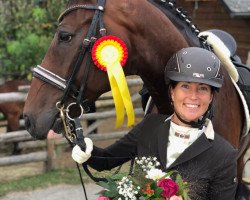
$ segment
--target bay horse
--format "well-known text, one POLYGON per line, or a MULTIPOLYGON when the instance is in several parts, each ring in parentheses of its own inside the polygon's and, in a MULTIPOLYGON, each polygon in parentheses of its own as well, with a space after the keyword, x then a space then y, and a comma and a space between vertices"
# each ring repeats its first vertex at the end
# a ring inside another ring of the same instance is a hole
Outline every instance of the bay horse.
MULTIPOLYGON (((11 102, 9 103, 1 103, 0 106, 0 112, 2 112, 8 123, 7 126, 7 132, 9 132, 19 130, 20 126, 19 122, 19 118, 23 115, 22 114, 24 106, 24 102, 11 102)), ((30 83, 29 81, 23 80, 10 80, 0 85, 0 93, 18 92, 18 87, 24 85, 29 85, 30 83)))
MULTIPOLYGON (((126 76, 131 75, 137 75, 141 77, 149 92, 159 112, 165 114, 172 114, 172 110, 167 87, 164 82, 164 68, 167 62, 173 54, 184 47, 193 46, 202 46, 204 41, 196 35, 200 32, 197 28, 191 21, 180 9, 176 8, 172 1, 156 0, 70 0, 66 9, 59 18, 59 24, 57 30, 49 48, 41 64, 34 69, 34 75, 25 105, 24 112, 24 116, 27 129, 32 136, 37 139, 46 139, 50 128, 57 132, 62 132, 62 124, 59 119, 59 112, 55 104, 63 99, 64 104, 68 104, 74 101, 70 96, 80 93, 82 102, 93 102, 102 94, 110 90, 110 86, 107 73, 98 69, 90 58, 91 48, 96 38, 99 38, 106 33, 121 38, 126 44, 128 51, 128 59, 123 69, 126 76), (76 92, 74 88, 77 88, 80 92, 76 92)), ((224 68, 224 84, 216 98, 216 107, 213 120, 215 131, 219 133, 235 147, 240 148, 240 134, 243 128, 244 114, 240 99, 230 78, 226 70, 224 68)))
MULTIPOLYGON (((0 112, 2 112, 4 116, 7 121, 7 132, 10 132, 20 130, 20 125, 19 121, 22 116, 24 106, 24 102, 9 102, 7 103, 1 103, 0 106, 0 112)), ((0 85, 0 93, 18 92, 18 87, 20 86, 29 85, 30 83, 29 81, 25 80, 10 80, 0 85)), ((20 150, 17 143, 14 143, 14 145, 13 154, 17 154, 20 153, 20 150)))

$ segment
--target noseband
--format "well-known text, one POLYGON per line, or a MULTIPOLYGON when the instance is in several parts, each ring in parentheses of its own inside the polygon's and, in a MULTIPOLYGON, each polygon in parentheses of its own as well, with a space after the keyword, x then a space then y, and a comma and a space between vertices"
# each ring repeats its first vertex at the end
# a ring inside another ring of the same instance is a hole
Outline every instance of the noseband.
POLYGON ((83 102, 87 102, 87 99, 84 100, 84 94, 87 80, 91 62, 91 53, 90 55, 92 44, 96 39, 97 29, 99 23, 99 31, 102 36, 106 35, 106 30, 103 23, 103 16, 104 8, 106 0, 97 0, 97 5, 87 4, 81 4, 72 6, 68 8, 60 15, 58 19, 59 23, 61 22, 66 15, 75 10, 80 9, 94 10, 95 12, 91 24, 87 33, 80 47, 79 53, 77 58, 74 64, 73 69, 68 79, 68 81, 39 65, 33 69, 33 76, 39 79, 56 87, 64 92, 64 93, 60 102, 63 105, 66 101, 69 96, 70 96, 76 99, 76 103, 80 106, 83 102), (75 82, 76 76, 85 57, 86 55, 86 60, 82 79, 80 85, 79 89, 75 86, 75 82))

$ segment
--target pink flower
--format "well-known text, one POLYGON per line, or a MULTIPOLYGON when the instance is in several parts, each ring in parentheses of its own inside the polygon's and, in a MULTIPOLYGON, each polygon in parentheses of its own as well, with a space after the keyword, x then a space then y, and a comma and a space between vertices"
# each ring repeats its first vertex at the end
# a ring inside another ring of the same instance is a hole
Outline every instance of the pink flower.
POLYGON ((101 196, 100 197, 99 195, 98 200, 110 200, 110 198, 101 196))
POLYGON ((177 196, 175 195, 169 198, 171 199, 168 200, 182 200, 184 199, 180 196, 177 196))
POLYGON ((167 179, 163 179, 159 180, 157 184, 159 184, 157 185, 163 189, 162 194, 161 192, 162 197, 167 198, 169 198, 173 196, 177 193, 178 189, 179 189, 178 186, 172 179, 166 178, 167 179))

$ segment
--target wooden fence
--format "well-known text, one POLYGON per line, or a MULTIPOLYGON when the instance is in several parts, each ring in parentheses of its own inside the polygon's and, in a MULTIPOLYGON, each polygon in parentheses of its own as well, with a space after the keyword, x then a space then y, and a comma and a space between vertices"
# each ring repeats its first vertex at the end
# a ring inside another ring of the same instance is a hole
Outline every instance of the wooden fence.
MULTIPOLYGON (((0 145, 9 143, 18 142, 18 147, 22 149, 37 149, 42 147, 47 150, 41 151, 37 151, 21 155, 15 155, 3 157, 0 157, 0 166, 5 166, 21 164, 35 162, 41 162, 41 161, 45 163, 45 170, 49 171, 49 170, 53 169, 53 161, 54 153, 56 146, 61 145, 66 145, 67 143, 65 138, 61 137, 54 139, 49 139, 42 141, 37 141, 33 139, 27 131, 23 130, 23 131, 10 132, 6 133, 0 133, 0 145)), ((82 116, 81 120, 85 121, 93 119, 96 120, 94 123, 85 129, 84 134, 86 135, 94 141, 102 141, 112 139, 116 139, 120 138, 126 134, 130 130, 128 129, 122 131, 106 133, 88 134, 104 123, 106 119, 110 118, 115 117, 116 114, 114 109, 109 107, 114 107, 112 98, 111 93, 106 93, 100 97, 96 103, 97 108, 109 108, 105 111, 93 113, 86 114, 82 116)), ((0 103, 14 102, 19 101, 25 101, 27 93, 22 92, 14 93, 4 93, 0 94, 0 103)), ((127 79, 128 84, 130 88, 134 86, 141 86, 142 82, 141 79, 127 79)), ((140 95, 136 92, 131 96, 133 104, 140 99, 140 95)), ((141 108, 135 108, 135 115, 138 117, 144 114, 141 108)), ((25 87, 20 89, 27 91, 27 87, 25 87)), ((20 123, 24 123, 21 120, 20 123)))

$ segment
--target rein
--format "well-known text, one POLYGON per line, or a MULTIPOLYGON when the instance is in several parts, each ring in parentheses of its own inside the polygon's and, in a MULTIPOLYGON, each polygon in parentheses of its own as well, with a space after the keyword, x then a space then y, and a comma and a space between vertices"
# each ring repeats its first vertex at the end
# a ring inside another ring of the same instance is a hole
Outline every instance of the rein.
MULTIPOLYGON (((58 19, 59 23, 63 20, 64 17, 72 11, 79 9, 95 10, 95 13, 88 31, 83 41, 79 51, 79 54, 74 65, 74 67, 68 80, 65 79, 39 65, 33 69, 33 76, 41 80, 54 86, 60 90, 64 91, 63 97, 60 101, 56 103, 56 107, 59 111, 59 115, 62 121, 63 125, 65 131, 64 136, 72 147, 78 145, 84 152, 86 148, 83 131, 80 121, 81 114, 89 108, 87 107, 88 100, 84 98, 84 92, 90 67, 91 61, 92 61, 90 53, 91 51, 92 45, 96 40, 97 26, 99 22, 99 31, 101 36, 106 35, 106 30, 103 24, 103 13, 106 0, 97 0, 97 5, 91 5, 87 4, 81 5, 75 5, 68 8, 60 15, 58 19), (74 84, 75 78, 85 57, 87 57, 84 70, 83 76, 80 85, 79 90, 74 84), (71 106, 73 107, 77 105, 80 112, 77 117, 75 115, 74 117, 70 115, 71 106), (65 107, 65 102, 69 96, 77 100, 73 103, 72 103, 65 107)), ((107 179, 105 178, 96 177, 90 172, 86 163, 82 164, 82 165, 87 175, 95 182, 101 182, 99 181, 107 182, 107 179)), ((98 159, 110 159, 131 160, 131 165, 129 173, 132 173, 133 168, 134 158, 128 157, 98 157, 98 159)), ((78 163, 76 163, 86 199, 87 199, 87 195, 82 178, 78 163)))
MULTIPOLYGON (((88 31, 79 49, 78 56, 74 64, 71 74, 67 80, 61 77, 39 65, 33 69, 33 76, 39 79, 56 87, 64 92, 63 96, 59 102, 57 102, 56 106, 59 111, 60 115, 64 128, 65 132, 64 136, 72 147, 77 144, 84 151, 86 147, 85 145, 83 131, 80 122, 80 117, 83 113, 83 110, 87 111, 88 107, 86 104, 88 100, 84 98, 85 89, 86 85, 91 62, 92 61, 90 51, 91 53, 92 44, 95 43, 98 26, 99 23, 99 32, 101 36, 106 35, 106 29, 104 28, 103 19, 104 5, 105 7, 106 0, 97 0, 97 5, 87 4, 81 4, 72 6, 68 8, 60 15, 58 19, 59 23, 63 20, 63 18, 71 12, 79 9, 94 10, 95 12, 91 23, 88 31), (83 75, 80 85, 80 87, 78 90, 74 83, 76 79, 76 76, 84 60, 86 58, 83 75), (78 117, 74 118, 69 116, 70 108, 76 105, 79 106, 81 111, 78 117), (73 97, 76 102, 71 104, 65 109, 64 105, 69 96, 73 97)), ((85 171, 92 180, 96 182, 103 181, 107 180, 104 178, 98 178, 93 176, 89 170, 86 164, 82 164, 85 171)), ((86 191, 82 179, 80 171, 78 164, 77 166, 86 198, 87 199, 86 191)))

